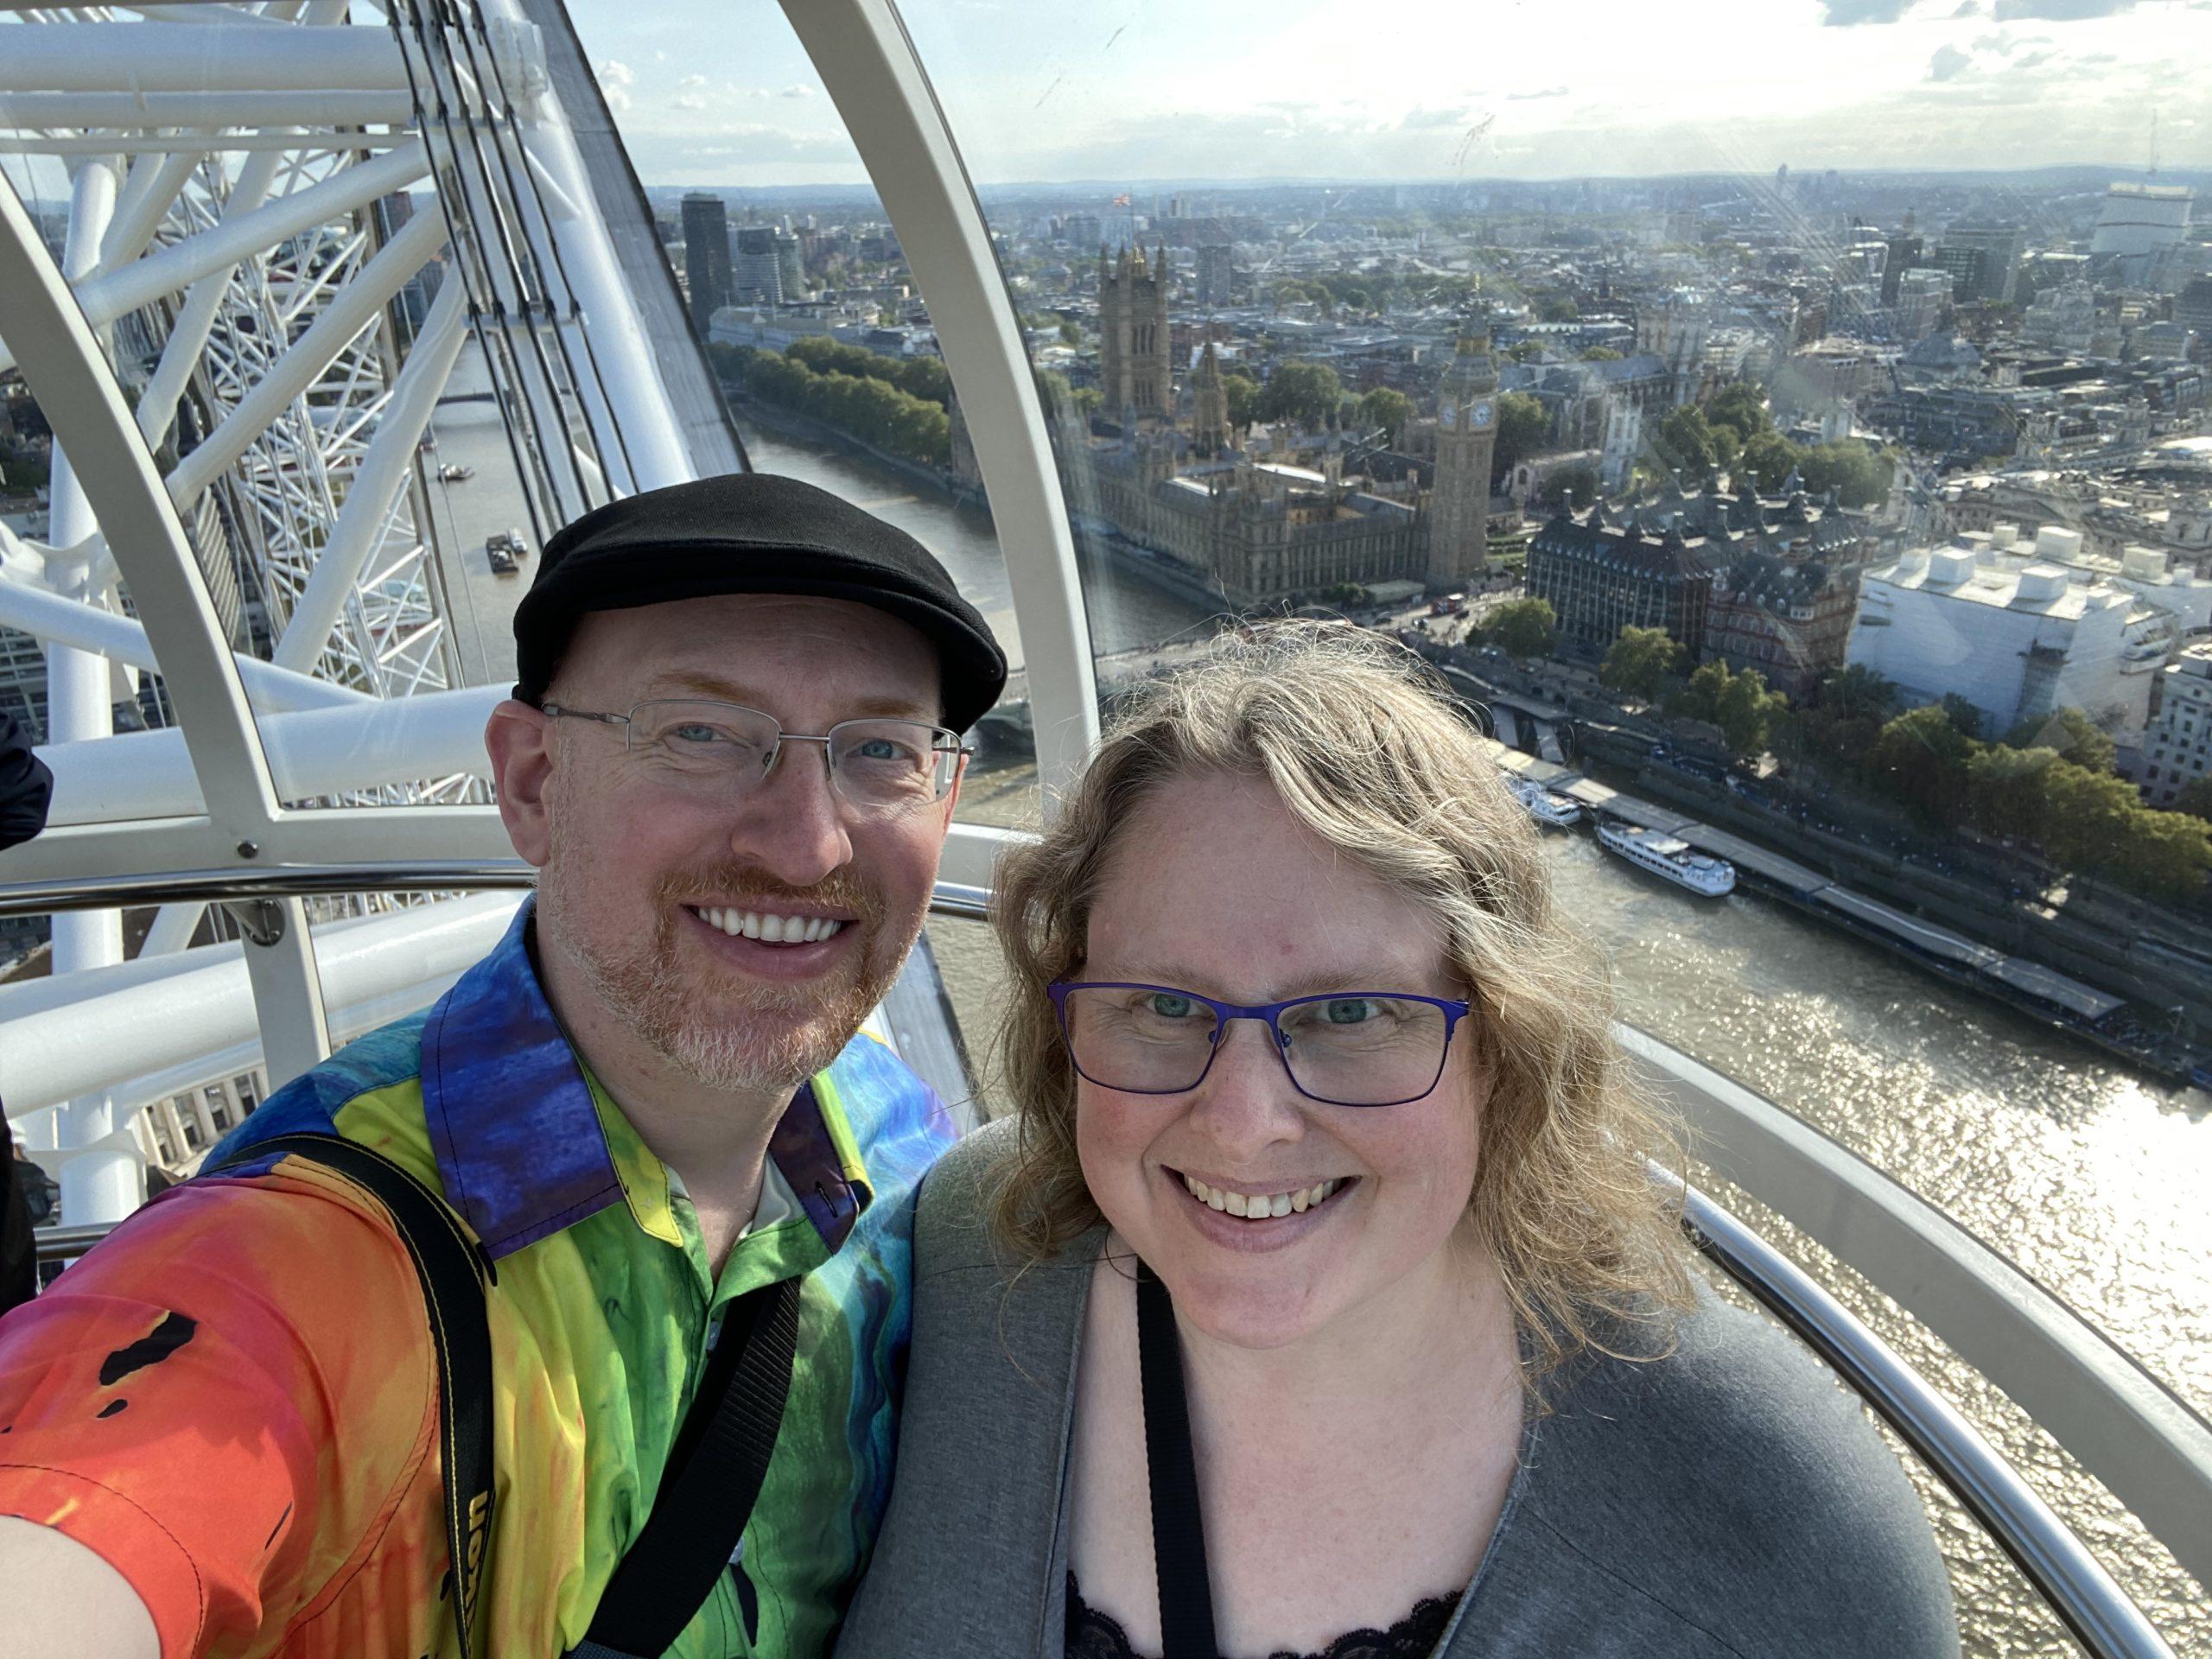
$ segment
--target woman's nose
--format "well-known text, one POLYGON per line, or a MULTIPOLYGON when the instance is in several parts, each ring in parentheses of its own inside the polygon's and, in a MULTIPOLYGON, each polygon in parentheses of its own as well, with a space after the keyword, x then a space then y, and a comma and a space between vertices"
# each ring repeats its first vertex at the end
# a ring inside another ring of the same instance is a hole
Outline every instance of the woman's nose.
POLYGON ((1262 1020, 1236 1020, 1228 1022, 1218 1039, 1211 1065, 1195 1093, 1191 1111, 1194 1123, 1213 1137, 1230 1154, 1252 1150, 1303 1134, 1302 1102, 1279 1052, 1273 1027, 1262 1020))

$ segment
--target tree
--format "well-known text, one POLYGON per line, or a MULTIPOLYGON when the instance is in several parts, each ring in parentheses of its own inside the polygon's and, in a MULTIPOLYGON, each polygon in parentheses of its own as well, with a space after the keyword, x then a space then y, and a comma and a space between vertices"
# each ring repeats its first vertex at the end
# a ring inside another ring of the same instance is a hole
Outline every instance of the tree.
POLYGON ((1969 739, 1979 740, 1981 733, 1982 711, 1961 693, 1948 692, 1941 700, 1941 706, 1956 728, 1969 739))
POLYGON ((1655 702, 1687 663, 1688 651, 1662 628, 1630 626, 1624 627, 1606 654, 1599 671, 1600 683, 1615 692, 1655 702))
POLYGON ((1288 420, 1304 426, 1319 426, 1340 403, 1342 393, 1341 381, 1334 370, 1324 365, 1291 361, 1276 367, 1266 383, 1261 397, 1260 417, 1268 421, 1288 420))
POLYGON ((1653 447, 1669 467, 1688 474, 1701 476, 1723 464, 1721 448, 1702 410, 1694 404, 1686 404, 1662 417, 1653 436, 1653 447))
POLYGON ((1967 768, 1974 746, 1940 706, 1926 706, 1897 715, 1885 725, 1866 762, 1869 777, 1896 798, 1943 824, 1957 823, 1965 811, 1967 795, 1967 768))
POLYGON ((1552 323, 1579 321, 1580 315, 1579 308, 1571 296, 1556 296, 1545 298, 1539 303, 1539 315, 1541 321, 1552 323))
POLYGON ((1551 417, 1540 400, 1524 394, 1506 392, 1497 397, 1497 435, 1493 448, 1492 490, 1518 463, 1548 442, 1551 417))
POLYGON ((1897 708, 1898 692, 1896 684, 1873 668, 1863 664, 1852 664, 1823 676, 1818 686, 1816 706, 1833 709, 1843 717, 1872 717, 1884 721, 1897 708))
POLYGON ((1739 448, 1761 433, 1773 429, 1763 396, 1755 385, 1738 381, 1723 389, 1704 405, 1704 416, 1710 428, 1727 427, 1735 432, 1739 448))
POLYGON ((1058 331, 1063 343, 1071 347, 1079 347, 1082 341, 1082 334, 1079 326, 1072 320, 1065 320, 1060 323, 1058 331))
POLYGON ((2212 822, 2212 777, 2196 779, 2183 788, 2173 804, 2177 811, 2212 822))
POLYGON ((953 391, 950 372, 942 360, 935 358, 916 358, 896 365, 889 382, 912 397, 936 403, 941 408, 949 408, 953 391))
POLYGON ((1233 429, 1242 431, 1257 419, 1262 394, 1259 384, 1245 375, 1230 372, 1222 378, 1226 397, 1228 422, 1233 429))
POLYGON ((2121 863, 2135 817, 2145 810, 2134 788, 2109 772, 2096 772, 2062 758, 2047 769, 2048 791, 2043 846, 2047 855, 2063 866, 2094 871, 2109 871, 2121 863))
POLYGON ((1365 393, 1357 402, 1359 424, 1367 429, 1382 428, 1389 443, 1395 444, 1403 428, 1414 414, 1414 404, 1404 394, 1389 387, 1376 387, 1365 393))
POLYGON ((1699 666, 1668 701, 1666 712, 1678 718, 1717 723, 1720 696, 1728 687, 1732 676, 1726 663, 1716 658, 1699 666))
POLYGON ((1752 758, 1764 752, 1771 733, 1788 715, 1787 697, 1768 689, 1763 677, 1755 670, 1747 669, 1731 677, 1716 700, 1713 720, 1732 753, 1741 758, 1752 758))
POLYGON ((2114 742, 2095 722, 2077 708, 2069 706, 2058 708, 2047 719, 2023 721, 2006 734, 2004 741, 2014 749, 2040 747, 2053 749, 2068 760, 2093 772, 2110 772, 2115 757, 2114 742))
POLYGON ((1493 610, 1482 628, 1482 637, 1513 658, 1522 658, 1548 656, 1556 644, 1556 613, 1548 601, 1532 597, 1510 601, 1493 610))
POLYGON ((2015 748, 2000 744, 1979 747, 1967 760, 1967 810, 1972 822, 1987 835, 2016 836, 2040 845, 2044 839, 2050 797, 2050 770, 2061 758, 2050 748, 2015 748))
POLYGON ((1592 346, 1580 353, 1580 360, 1586 362, 1597 362, 1622 360, 1623 353, 1617 350, 1605 346, 1592 346))
POLYGON ((1600 479, 1596 470, 1585 465, 1563 469, 1552 474, 1536 491, 1535 499, 1538 504, 1548 507, 1566 506, 1571 508, 1590 505, 1597 499, 1600 488, 1600 479))
POLYGON ((1328 589, 1325 596, 1326 601, 1341 611, 1351 611, 1363 607, 1370 602, 1370 596, 1367 588, 1357 583, 1345 582, 1336 584, 1328 589))
POLYGON ((2133 811, 2111 865, 2114 878, 2151 898, 2190 903, 2204 897, 2208 876, 2212 876, 2212 825, 2183 812, 2148 810, 2139 807, 2133 811))

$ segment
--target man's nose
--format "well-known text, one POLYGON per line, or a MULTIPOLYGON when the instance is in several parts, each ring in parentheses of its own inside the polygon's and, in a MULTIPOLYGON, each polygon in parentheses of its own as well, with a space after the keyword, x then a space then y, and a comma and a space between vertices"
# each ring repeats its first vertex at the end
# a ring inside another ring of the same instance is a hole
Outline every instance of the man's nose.
POLYGON ((733 850, 794 888, 815 886, 852 859, 852 848, 842 802, 830 778, 825 746, 786 741, 781 744, 772 766, 741 796, 742 808, 732 834, 733 850))
POLYGON ((1248 1155, 1281 1141, 1301 1138, 1306 1126, 1301 1099, 1278 1052, 1274 1029, 1263 1020, 1230 1020, 1220 1034, 1212 1063, 1194 1096, 1192 1109, 1192 1124, 1211 1136, 1228 1156, 1248 1155))

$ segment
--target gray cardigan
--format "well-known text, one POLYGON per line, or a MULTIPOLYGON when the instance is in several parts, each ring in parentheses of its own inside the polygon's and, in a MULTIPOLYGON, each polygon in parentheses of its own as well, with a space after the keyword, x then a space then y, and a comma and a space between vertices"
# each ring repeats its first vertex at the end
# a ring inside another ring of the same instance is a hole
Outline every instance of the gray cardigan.
MULTIPOLYGON (((1517 1472, 1495 1535, 1437 1651, 1451 1659, 1499 1655, 1910 1659, 1958 1653, 1948 1576, 1919 1500, 1860 1408, 1820 1366, 1761 1319, 1708 1300, 1683 1324, 1676 1352, 1645 1364, 1605 1361, 1584 1367, 1552 1395, 1554 1413, 1528 1421, 1517 1472)), ((1065 1489, 1077 1355, 1099 1235, 1087 1236, 1047 1265, 1013 1276, 984 1234, 977 1179, 1011 1125, 974 1135, 938 1164, 920 1191, 914 1337, 889 1511, 836 1649, 842 1659, 1062 1659, 1068 1557, 1065 1489)))

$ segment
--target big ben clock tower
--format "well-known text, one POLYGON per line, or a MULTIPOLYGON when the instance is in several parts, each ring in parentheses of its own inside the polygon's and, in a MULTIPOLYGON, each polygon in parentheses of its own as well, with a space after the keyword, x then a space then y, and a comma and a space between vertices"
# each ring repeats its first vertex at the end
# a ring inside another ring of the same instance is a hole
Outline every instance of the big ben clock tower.
POLYGON ((1453 591, 1485 569, 1488 505, 1497 427, 1497 375, 1490 355, 1487 329, 1470 320, 1463 323, 1453 358, 1440 389, 1435 473, 1429 504, 1426 583, 1432 591, 1453 591))

